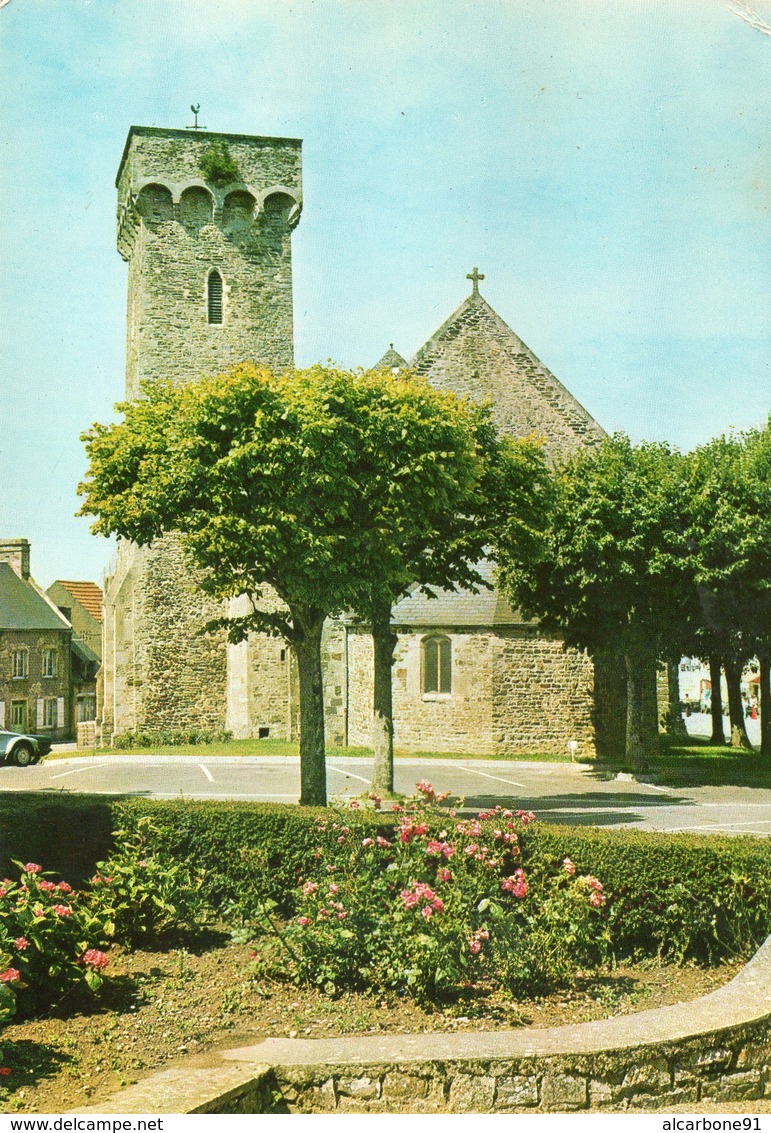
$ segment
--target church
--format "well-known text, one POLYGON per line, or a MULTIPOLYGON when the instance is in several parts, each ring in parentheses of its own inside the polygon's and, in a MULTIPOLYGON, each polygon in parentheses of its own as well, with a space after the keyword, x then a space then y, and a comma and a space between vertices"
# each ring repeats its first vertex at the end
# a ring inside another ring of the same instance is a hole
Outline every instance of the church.
MULTIPOLYGON (((167 376, 184 383, 250 358, 279 370, 293 366, 293 328, 291 238, 302 211, 301 141, 294 139, 133 126, 130 130, 118 170, 118 250, 128 265, 126 398, 137 397, 141 382, 167 376)), ((476 593, 408 594, 394 607, 392 621, 398 637, 393 672, 395 745, 399 750, 495 754, 564 752, 568 743, 588 757, 605 748, 618 724, 618 681, 584 654, 567 649, 515 611, 495 588, 476 593)), ((122 540, 105 579, 103 662, 99 713, 103 740, 126 731, 228 730, 236 737, 296 739, 299 719, 297 676, 290 649, 279 639, 257 634, 234 646, 220 633, 201 633, 201 627, 224 609, 202 593, 173 533, 143 549, 122 540)), ((543 435, 549 455, 558 458, 604 438, 604 431, 483 298, 479 286, 485 277, 474 267, 467 297, 408 363, 391 345, 376 366, 396 371, 406 366, 436 387, 493 405, 498 428, 512 436, 543 435)), ((326 730, 331 745, 369 745, 372 707, 372 644, 365 628, 344 617, 326 624, 324 646, 326 730)), ((487 562, 482 569, 494 584, 494 566, 487 562)))

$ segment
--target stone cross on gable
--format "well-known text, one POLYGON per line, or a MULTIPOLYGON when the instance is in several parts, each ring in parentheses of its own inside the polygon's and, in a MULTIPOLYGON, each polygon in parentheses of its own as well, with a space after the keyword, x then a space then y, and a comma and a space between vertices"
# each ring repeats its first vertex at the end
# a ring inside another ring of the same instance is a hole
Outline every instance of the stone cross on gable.
POLYGON ((472 280, 472 295, 479 295, 479 289, 478 285, 479 281, 485 279, 485 275, 478 272, 478 267, 474 267, 471 273, 467 274, 466 278, 472 280))

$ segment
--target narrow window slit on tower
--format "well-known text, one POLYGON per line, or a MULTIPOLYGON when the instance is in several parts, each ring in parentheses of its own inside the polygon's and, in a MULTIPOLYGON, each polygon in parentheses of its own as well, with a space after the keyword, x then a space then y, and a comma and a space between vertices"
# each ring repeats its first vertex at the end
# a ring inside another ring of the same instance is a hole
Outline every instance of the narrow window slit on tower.
POLYGON ((213 270, 208 277, 208 322, 211 324, 222 324, 223 320, 223 287, 222 278, 220 274, 217 270, 213 270))

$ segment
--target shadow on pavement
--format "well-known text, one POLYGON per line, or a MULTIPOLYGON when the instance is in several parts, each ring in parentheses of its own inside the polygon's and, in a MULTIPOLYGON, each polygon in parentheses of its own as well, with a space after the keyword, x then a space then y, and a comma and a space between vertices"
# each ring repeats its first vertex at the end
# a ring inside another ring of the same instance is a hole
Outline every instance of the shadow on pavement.
POLYGON ((463 810, 474 812, 499 805, 507 809, 532 811, 543 821, 568 825, 584 825, 607 826, 645 821, 645 809, 668 807, 691 807, 699 805, 692 799, 671 794, 653 796, 632 791, 626 792, 595 792, 583 794, 557 794, 529 798, 521 796, 489 795, 466 795, 463 810))

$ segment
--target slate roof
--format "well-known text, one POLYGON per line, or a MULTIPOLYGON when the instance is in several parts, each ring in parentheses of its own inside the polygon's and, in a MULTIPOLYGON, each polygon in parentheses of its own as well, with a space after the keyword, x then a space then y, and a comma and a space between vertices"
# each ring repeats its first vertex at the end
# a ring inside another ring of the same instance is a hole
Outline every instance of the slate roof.
MULTIPOLYGON (((417 589, 395 605, 392 613, 391 624, 399 626, 469 627, 473 626, 486 627, 507 626, 527 624, 523 616, 512 609, 501 593, 495 589, 483 590, 476 594, 470 591, 436 591, 436 598, 430 598, 417 589)), ((489 559, 476 565, 480 573, 489 583, 493 581, 495 566, 489 559)))
POLYGON ((33 583, 21 578, 8 563, 0 562, 0 630, 71 630, 69 622, 61 615, 36 587, 33 583))
POLYGON ((101 588, 95 583, 88 581, 73 581, 57 580, 58 584, 69 592, 75 600, 95 619, 101 621, 102 617, 103 594, 101 588))

